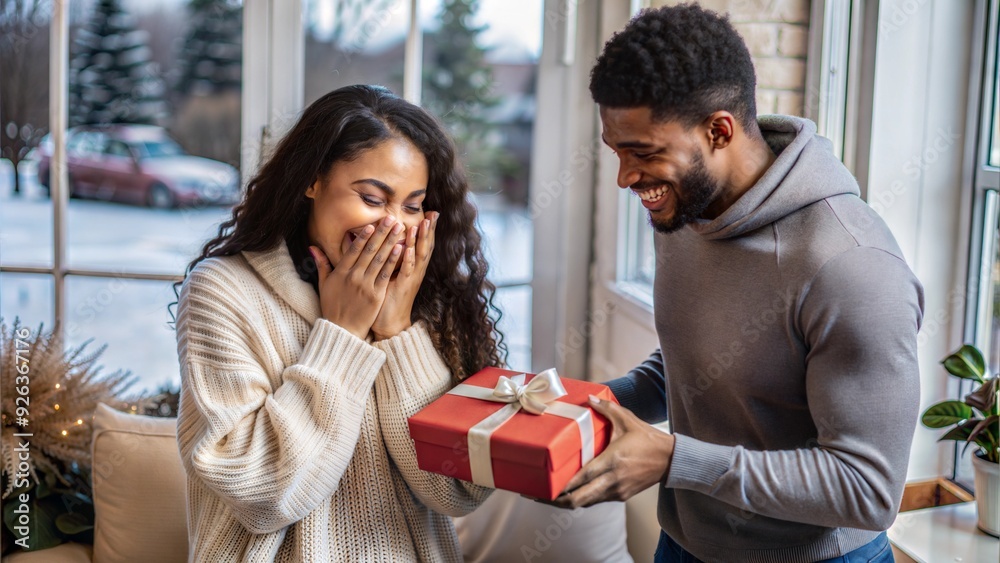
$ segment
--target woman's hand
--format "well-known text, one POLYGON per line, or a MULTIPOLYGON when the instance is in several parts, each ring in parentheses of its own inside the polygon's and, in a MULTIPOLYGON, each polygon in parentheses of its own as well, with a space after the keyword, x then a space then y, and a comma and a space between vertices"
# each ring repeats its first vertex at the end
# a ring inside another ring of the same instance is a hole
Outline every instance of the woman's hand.
POLYGON ((331 265, 328 258, 319 247, 310 245, 309 249, 318 267, 319 295, 322 316, 362 339, 366 339, 383 306, 392 273, 402 253, 402 246, 397 244, 405 227, 392 216, 388 216, 376 226, 368 225, 353 242, 335 269, 331 265))
POLYGON ((401 267, 397 276, 389 282, 384 302, 371 328, 375 340, 381 340, 393 337, 411 326, 411 317, 414 300, 426 273, 430 258, 434 248, 434 230, 439 216, 438 212, 432 212, 418 225, 409 229, 406 238, 406 248, 401 267))

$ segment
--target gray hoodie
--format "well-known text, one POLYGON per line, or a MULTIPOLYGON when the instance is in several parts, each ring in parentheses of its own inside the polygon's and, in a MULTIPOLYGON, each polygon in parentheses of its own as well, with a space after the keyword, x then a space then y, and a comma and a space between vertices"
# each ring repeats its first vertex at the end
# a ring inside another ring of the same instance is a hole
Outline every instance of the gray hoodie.
POLYGON ((809 120, 783 116, 762 116, 758 122, 777 159, 757 183, 717 219, 699 221, 672 234, 656 234, 655 320, 661 347, 644 365, 610 385, 621 403, 651 422, 664 418, 668 406, 676 447, 666 481, 660 489, 658 516, 661 527, 684 548, 704 561, 795 563, 837 557, 871 541, 894 520, 901 498, 919 403, 917 337, 923 310, 923 292, 884 221, 860 198, 856 182, 809 120))

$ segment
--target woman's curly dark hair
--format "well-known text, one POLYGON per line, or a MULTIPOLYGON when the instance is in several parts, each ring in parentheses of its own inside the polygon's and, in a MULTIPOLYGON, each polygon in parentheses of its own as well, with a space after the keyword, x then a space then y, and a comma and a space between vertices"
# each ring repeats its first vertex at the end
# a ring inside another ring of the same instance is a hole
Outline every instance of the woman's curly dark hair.
POLYGON ((637 14, 622 31, 615 33, 606 44, 591 73, 590 90, 594 101, 599 105, 618 108, 650 107, 656 120, 676 120, 687 126, 697 125, 713 112, 721 110, 730 111, 750 134, 757 130, 756 121, 755 93, 756 81, 753 63, 746 45, 726 17, 696 5, 683 4, 644 10, 637 14))
MULTIPOLYGON (((209 257, 234 255, 244 251, 263 251, 286 243, 301 275, 316 277, 313 259, 303 250, 311 202, 304 194, 307 188, 329 172, 334 163, 353 159, 364 151, 392 138, 406 138, 426 156, 429 176, 424 209, 441 213, 435 229, 435 248, 413 307, 414 319, 426 322, 435 347, 458 381, 488 366, 502 366, 507 350, 497 326, 501 313, 493 303, 495 287, 487 278, 488 267, 481 249, 481 237, 475 227, 477 211, 468 198, 468 182, 456 159, 454 145, 438 121, 425 110, 398 97, 382 86, 354 85, 329 92, 308 107, 291 131, 284 137, 259 173, 249 182, 244 200, 234 208, 232 217, 220 225, 217 236, 205 245, 200 255, 187 266, 185 278, 199 262, 209 257)), ((173 286, 177 295, 182 281, 173 286)))

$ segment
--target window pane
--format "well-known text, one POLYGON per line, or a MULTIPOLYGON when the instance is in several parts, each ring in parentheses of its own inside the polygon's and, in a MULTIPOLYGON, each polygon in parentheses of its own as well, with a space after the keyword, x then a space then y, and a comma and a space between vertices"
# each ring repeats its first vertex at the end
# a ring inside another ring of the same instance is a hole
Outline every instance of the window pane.
POLYGON ((339 87, 355 84, 381 84, 402 97, 404 48, 409 16, 408 3, 403 0, 304 0, 303 7, 305 38, 304 100, 307 106, 323 95, 339 87))
POLYGON ((631 205, 635 207, 637 212, 633 214, 633 228, 636 229, 637 251, 635 266, 635 275, 632 281, 652 285, 655 274, 655 263, 656 255, 654 249, 654 232, 649 223, 649 215, 642 206, 637 204, 638 198, 630 197, 631 205))
POLYGON ((54 288, 52 276, 46 275, 7 273, 0 273, 0 315, 8 325, 12 324, 15 318, 19 318, 22 325, 36 330, 41 323, 49 330, 54 326, 54 288))
MULTIPOLYGON (((531 360, 531 323, 532 295, 531 288, 527 286, 517 286, 498 290, 494 300, 495 304, 503 313, 500 322, 500 329, 504 336, 504 342, 508 349, 507 363, 509 369, 527 371, 532 369, 531 360)), ((569 352, 583 353, 583 349, 569 352)))
MULTIPOLYGON (((533 230, 527 202, 537 65, 542 35, 542 0, 499 1, 429 0, 421 3, 420 24, 423 34, 423 105, 443 120, 456 142, 473 191, 472 199, 479 210, 479 227, 484 235, 484 250, 490 265, 490 278, 495 284, 526 283, 531 281, 533 230)), ((400 0, 304 0, 305 55, 305 101, 307 105, 334 88, 359 83, 382 84, 402 96, 403 63, 410 15, 407 2, 400 0)), ((504 304, 502 326, 517 327, 507 334, 511 366, 527 370, 530 362, 530 287, 500 289, 497 300, 504 304)))
MULTIPOLYGON (((538 62, 542 35, 542 0, 429 0, 421 4, 420 25, 423 35, 422 105, 441 119, 454 139, 480 213, 479 223, 494 284, 526 282, 532 279, 533 225, 528 201, 538 62)), ((511 327, 505 331, 509 352, 509 364, 514 369, 530 369, 531 288, 524 286, 502 290, 503 325, 511 327)))
POLYGON ((108 374, 119 369, 130 370, 138 379, 132 391, 157 391, 162 385, 180 386, 179 364, 177 359, 175 333, 169 325, 168 304, 176 300, 170 283, 118 278, 103 278, 68 276, 66 280, 68 309, 67 314, 66 335, 68 347, 77 346, 92 338, 94 346, 108 345, 99 362, 108 374))
MULTIPOLYGON (((116 269, 178 274, 206 237, 207 227, 221 220, 240 196, 239 159, 241 111, 242 3, 237 0, 184 1, 152 0, 107 2, 74 2, 70 8, 69 129, 67 133, 67 164, 72 198, 68 209, 67 258, 71 267, 116 269)), ((47 159, 41 159, 39 175, 47 174, 47 159)))
POLYGON ((533 228, 530 215, 523 206, 513 205, 500 198, 473 194, 473 198, 479 211, 478 226, 483 238, 484 254, 490 267, 489 280, 498 285, 529 282, 532 276, 533 244, 533 228))
POLYGON ((639 202, 640 200, 628 191, 623 191, 620 196, 619 205, 624 205, 625 211, 625 233, 624 248, 620 250, 624 258, 620 272, 620 281, 629 284, 631 290, 648 296, 651 303, 652 287, 655 273, 656 257, 654 249, 654 232, 649 223, 649 214, 639 202))
MULTIPOLYGON (((987 286, 990 290, 990 309, 989 340, 985 347, 982 351, 986 357, 988 373, 993 374, 1000 372, 1000 230, 984 235, 984 245, 992 241, 994 252, 990 277, 987 286), (988 236, 993 241, 985 240, 988 236)), ((971 489, 973 485, 973 472, 971 456, 975 450, 974 446, 966 449, 964 443, 958 443, 955 454, 959 455, 955 469, 955 479, 971 489)), ((973 383, 965 381, 959 383, 959 396, 960 400, 973 390, 973 383)))
POLYGON ((0 264, 51 267, 53 260, 52 231, 52 210, 45 187, 39 183, 37 172, 41 141, 49 131, 49 24, 51 17, 51 4, 46 2, 1 2, 0 7, 0 264))
POLYGON ((90 201, 72 202, 68 220, 68 231, 70 238, 68 256, 71 265, 135 272, 182 273, 186 266, 199 252, 204 243, 215 235, 219 223, 230 215, 229 209, 213 207, 172 210, 160 210, 90 201))

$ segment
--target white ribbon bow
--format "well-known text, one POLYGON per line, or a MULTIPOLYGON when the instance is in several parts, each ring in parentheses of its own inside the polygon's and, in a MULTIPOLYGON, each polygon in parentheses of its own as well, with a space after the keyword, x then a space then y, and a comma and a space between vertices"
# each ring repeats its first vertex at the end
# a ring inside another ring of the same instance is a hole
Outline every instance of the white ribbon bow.
POLYGON ((524 384, 526 374, 519 374, 512 377, 501 376, 493 391, 493 396, 505 403, 511 403, 518 402, 525 411, 537 415, 543 414, 547 409, 550 403, 568 394, 561 382, 555 369, 551 368, 538 373, 529 383, 524 384))
POLYGON ((461 383, 447 393, 454 395, 502 403, 507 403, 505 407, 487 417, 468 431, 467 441, 473 483, 495 489, 492 465, 490 438, 495 431, 522 409, 536 415, 549 414, 573 420, 577 423, 581 441, 581 466, 586 465, 595 455, 593 419, 589 408, 555 401, 568 394, 561 382, 557 372, 553 367, 538 373, 528 384, 523 383, 527 374, 518 374, 511 377, 501 376, 494 389, 461 383))

